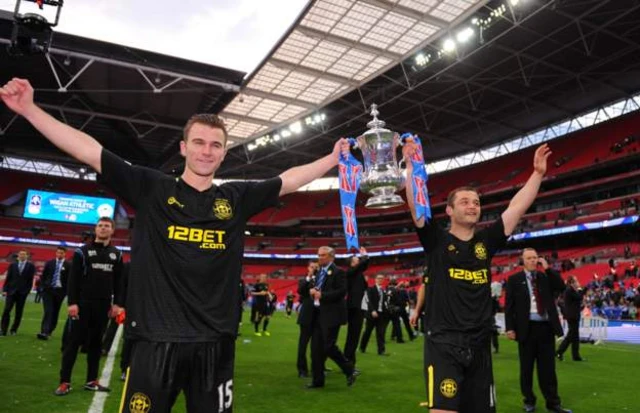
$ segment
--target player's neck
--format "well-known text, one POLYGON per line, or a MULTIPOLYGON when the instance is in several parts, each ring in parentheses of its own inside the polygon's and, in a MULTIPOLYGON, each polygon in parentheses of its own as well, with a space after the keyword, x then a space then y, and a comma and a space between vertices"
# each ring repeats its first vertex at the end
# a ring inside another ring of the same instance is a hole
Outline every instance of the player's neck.
POLYGON ((458 224, 452 221, 451 226, 449 232, 457 238, 463 241, 468 241, 472 239, 474 235, 475 231, 475 225, 471 226, 467 226, 458 224))
POLYGON ((110 238, 95 238, 94 241, 94 243, 98 244, 102 244, 105 246, 109 245, 110 241, 110 238))
POLYGON ((209 176, 201 176, 194 173, 187 168, 186 167, 184 171, 180 178, 187 184, 198 191, 201 192, 205 191, 212 187, 213 183, 213 175, 209 176))

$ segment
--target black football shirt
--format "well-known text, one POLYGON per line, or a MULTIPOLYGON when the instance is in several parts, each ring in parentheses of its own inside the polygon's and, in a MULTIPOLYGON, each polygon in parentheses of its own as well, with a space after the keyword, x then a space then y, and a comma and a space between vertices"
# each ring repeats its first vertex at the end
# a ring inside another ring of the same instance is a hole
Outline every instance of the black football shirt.
MULTIPOLYGON (((264 306, 266 306, 267 302, 267 295, 254 295, 253 298, 255 305, 264 306)), ((266 283, 256 283, 253 288, 253 292, 257 293, 266 292, 268 291, 268 284, 266 283)))
POLYGON ((168 342, 196 342, 215 341, 221 337, 235 337, 237 330, 239 290, 246 221, 266 207, 276 206, 282 179, 276 178, 259 182, 231 182, 200 192, 179 179, 148 168, 132 165, 103 148, 101 164, 102 168, 101 180, 136 210, 135 224, 132 242, 132 257, 126 304, 128 336, 133 339, 168 342))
POLYGON ((471 240, 465 241, 459 239, 433 222, 425 224, 424 228, 417 228, 418 236, 427 256, 428 268, 423 280, 425 287, 425 324, 428 336, 435 341, 465 346, 472 346, 483 343, 493 329, 492 302, 490 293, 491 273, 491 260, 494 254, 505 245, 507 238, 504 234, 504 224, 500 217, 496 222, 475 234, 471 240))

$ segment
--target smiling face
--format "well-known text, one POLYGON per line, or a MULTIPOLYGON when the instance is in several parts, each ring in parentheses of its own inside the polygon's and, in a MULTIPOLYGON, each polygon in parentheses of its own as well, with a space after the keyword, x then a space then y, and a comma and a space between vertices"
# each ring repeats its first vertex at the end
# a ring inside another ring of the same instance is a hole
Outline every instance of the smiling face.
POLYGON ((185 174, 192 174, 201 177, 212 177, 221 164, 226 154, 226 138, 223 130, 217 127, 207 125, 203 123, 194 123, 189 129, 186 139, 180 142, 180 151, 182 156, 185 157, 185 174))
POLYGON ((481 210, 479 197, 477 192, 470 190, 460 190, 455 193, 446 209, 446 213, 450 217, 452 224, 467 226, 474 226, 480 218, 481 210))

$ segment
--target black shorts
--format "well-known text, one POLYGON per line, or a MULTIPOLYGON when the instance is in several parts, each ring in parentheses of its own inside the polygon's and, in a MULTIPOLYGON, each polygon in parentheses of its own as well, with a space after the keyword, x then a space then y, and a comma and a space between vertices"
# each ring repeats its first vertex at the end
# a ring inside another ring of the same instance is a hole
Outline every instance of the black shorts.
POLYGON ((121 401, 119 413, 169 413, 179 393, 184 390, 188 413, 229 413, 233 411, 233 377, 235 353, 235 341, 231 339, 223 339, 217 342, 195 343, 172 343, 137 341, 134 345, 131 364, 128 370, 121 401))
POLYGON ((456 411, 460 413, 495 413, 496 408, 491 356, 489 342, 484 346, 477 348, 461 347, 434 341, 426 337, 424 348, 424 357, 427 399, 429 408, 456 411))
POLYGON ((257 317, 262 317, 266 315, 270 315, 268 313, 268 308, 269 306, 265 303, 261 302, 257 302, 253 304, 253 308, 256 312, 256 320, 257 322, 257 317))

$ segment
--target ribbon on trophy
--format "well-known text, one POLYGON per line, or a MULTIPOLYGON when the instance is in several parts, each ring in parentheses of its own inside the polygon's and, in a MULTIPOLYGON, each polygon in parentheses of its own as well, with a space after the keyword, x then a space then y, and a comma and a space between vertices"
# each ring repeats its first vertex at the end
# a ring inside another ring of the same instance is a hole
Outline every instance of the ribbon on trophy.
POLYGON ((408 138, 412 138, 413 142, 417 145, 417 149, 413 156, 411 156, 410 161, 412 165, 412 170, 411 181, 413 192, 414 203, 416 211, 416 219, 418 220, 424 217, 427 223, 431 217, 431 211, 427 187, 428 175, 425 166, 421 142, 419 137, 411 134, 412 133, 404 133, 400 138, 401 144, 404 144, 408 138))
MULTIPOLYGON (((356 198, 359 190, 363 168, 361 163, 349 152, 348 155, 340 154, 338 167, 339 171, 339 186, 341 211, 346 242, 348 251, 352 248, 359 249, 358 234, 356 218, 356 198)), ((354 146, 356 142, 354 138, 348 138, 349 145, 354 146)))

